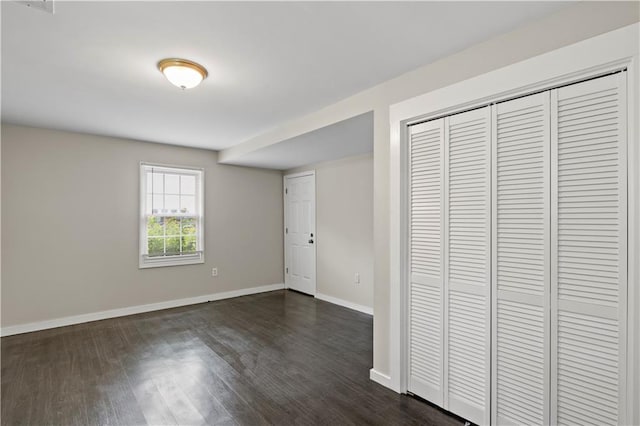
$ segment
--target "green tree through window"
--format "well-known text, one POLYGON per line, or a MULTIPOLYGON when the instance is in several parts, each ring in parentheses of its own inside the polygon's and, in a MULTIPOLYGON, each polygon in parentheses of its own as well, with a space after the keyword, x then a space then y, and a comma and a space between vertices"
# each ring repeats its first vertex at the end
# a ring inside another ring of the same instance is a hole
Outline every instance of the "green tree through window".
POLYGON ((148 251, 148 256, 167 256, 185 254, 191 254, 196 252, 196 239, 197 227, 195 218, 185 217, 166 217, 150 216, 147 221, 148 251))

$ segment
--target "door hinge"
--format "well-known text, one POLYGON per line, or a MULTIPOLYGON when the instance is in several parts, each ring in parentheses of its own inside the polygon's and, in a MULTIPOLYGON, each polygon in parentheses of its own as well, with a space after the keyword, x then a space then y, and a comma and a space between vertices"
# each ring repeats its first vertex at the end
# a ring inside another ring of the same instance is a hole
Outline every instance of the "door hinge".
POLYGON ((288 274, 288 266, 286 269, 286 273, 288 274))
POLYGON ((285 188, 285 194, 288 194, 288 188, 285 188))
POLYGON ((285 228, 285 233, 288 234, 288 228, 289 227, 285 228))

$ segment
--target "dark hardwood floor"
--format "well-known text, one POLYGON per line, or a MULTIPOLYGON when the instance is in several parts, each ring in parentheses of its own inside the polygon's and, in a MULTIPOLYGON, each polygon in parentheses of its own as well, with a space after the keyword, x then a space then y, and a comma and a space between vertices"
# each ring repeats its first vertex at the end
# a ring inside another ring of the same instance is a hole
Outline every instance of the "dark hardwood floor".
POLYGON ((369 369, 372 364, 372 317, 289 291, 267 293, 1 338, 1 421, 3 425, 193 425, 198 424, 251 425, 272 424, 279 425, 430 424, 447 425, 460 424, 457 420, 421 401, 397 394, 369 380, 369 369))

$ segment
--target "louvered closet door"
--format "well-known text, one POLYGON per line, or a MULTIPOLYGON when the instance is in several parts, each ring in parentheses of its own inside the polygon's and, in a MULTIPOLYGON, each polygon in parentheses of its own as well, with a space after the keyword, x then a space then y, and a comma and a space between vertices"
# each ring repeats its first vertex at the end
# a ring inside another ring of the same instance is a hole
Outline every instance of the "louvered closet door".
POLYGON ((626 72, 569 86, 552 91, 552 237, 552 346, 552 422, 558 424, 626 424, 624 413, 626 347, 627 253, 626 98, 626 72))
POLYGON ((445 118, 445 143, 448 148, 445 156, 446 184, 446 217, 445 290, 445 408, 475 423, 488 424, 490 411, 490 308, 491 200, 490 107, 455 115, 445 118))
POLYGON ((493 113, 494 139, 493 187, 494 195, 493 228, 493 339, 494 345, 492 387, 493 391, 492 408, 494 423, 519 425, 528 424, 549 424, 550 284, 550 181, 549 161, 550 141, 549 91, 494 105, 493 113))
POLYGON ((410 205, 409 326, 409 391, 443 407, 443 282, 444 228, 443 223, 444 193, 444 134, 443 119, 411 126, 409 139, 410 145, 410 205))

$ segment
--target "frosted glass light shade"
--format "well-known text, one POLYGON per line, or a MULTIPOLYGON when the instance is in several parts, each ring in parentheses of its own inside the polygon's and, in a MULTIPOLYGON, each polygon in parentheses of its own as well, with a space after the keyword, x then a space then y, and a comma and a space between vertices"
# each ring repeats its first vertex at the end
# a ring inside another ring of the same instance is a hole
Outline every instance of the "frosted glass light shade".
POLYGON ((164 59, 158 63, 158 68, 165 76, 169 82, 182 89, 188 89, 198 86, 203 79, 207 77, 207 72, 205 68, 194 62, 182 59, 164 59))

